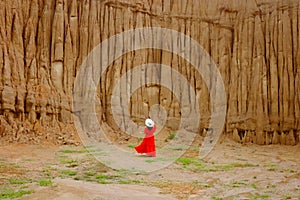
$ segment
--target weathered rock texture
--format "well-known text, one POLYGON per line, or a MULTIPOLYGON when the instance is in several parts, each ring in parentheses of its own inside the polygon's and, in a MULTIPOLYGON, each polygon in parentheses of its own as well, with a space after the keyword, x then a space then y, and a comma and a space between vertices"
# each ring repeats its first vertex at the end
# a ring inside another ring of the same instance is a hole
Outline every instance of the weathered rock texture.
MULTIPOLYGON (((0 2, 0 129, 1 141, 38 142, 45 139, 58 143, 72 143, 76 140, 72 123, 71 106, 73 83, 80 66, 90 51, 102 41, 117 33, 133 28, 157 26, 177 30, 190 36, 201 44, 212 57, 219 69, 225 84, 228 100, 228 110, 225 131, 238 141, 262 144, 294 144, 299 142, 300 126, 300 0, 193 0, 189 1, 153 0, 107 0, 5 0, 0 2)), ((129 69, 145 63, 157 62, 171 66, 188 78, 194 86, 197 94, 202 94, 199 103, 202 120, 200 130, 207 127, 210 111, 210 103, 208 90, 202 79, 188 63, 176 55, 156 50, 143 50, 129 53, 116 60, 113 67, 108 70, 99 87, 100 106, 99 110, 101 119, 109 124, 113 124, 109 108, 111 91, 120 76, 129 69)), ((133 118, 142 119, 147 116, 150 105, 157 103, 163 104, 167 108, 169 119, 167 126, 174 128, 180 117, 180 109, 171 92, 159 86, 149 86, 139 89, 131 98, 133 107, 130 111, 133 118)), ((159 74, 153 74, 154 78, 163 78, 159 74)))

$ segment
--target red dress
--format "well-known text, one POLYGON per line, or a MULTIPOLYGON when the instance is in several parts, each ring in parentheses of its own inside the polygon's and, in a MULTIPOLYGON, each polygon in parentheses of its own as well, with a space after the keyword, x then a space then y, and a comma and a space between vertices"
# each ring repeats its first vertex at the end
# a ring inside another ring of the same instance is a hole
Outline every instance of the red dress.
POLYGON ((141 144, 140 145, 135 147, 135 150, 139 153, 144 153, 149 156, 156 157, 156 150, 154 138, 154 132, 156 131, 156 127, 154 124, 154 126, 150 131, 147 127, 144 129, 144 133, 146 134, 141 144))

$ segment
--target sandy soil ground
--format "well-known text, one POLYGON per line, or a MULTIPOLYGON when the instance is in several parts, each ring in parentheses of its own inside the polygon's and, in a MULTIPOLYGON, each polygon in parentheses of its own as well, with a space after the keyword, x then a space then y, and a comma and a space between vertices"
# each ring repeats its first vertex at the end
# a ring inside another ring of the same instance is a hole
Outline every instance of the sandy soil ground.
POLYGON ((144 199, 188 199, 192 200, 205 199, 300 199, 300 145, 294 146, 282 146, 278 145, 260 146, 251 144, 243 145, 226 141, 221 144, 218 144, 206 159, 202 160, 186 155, 171 165, 161 170, 149 173, 112 170, 101 164, 90 155, 83 146, 24 145, 9 145, 0 147, 0 199, 54 199, 62 200, 66 199, 144 199))

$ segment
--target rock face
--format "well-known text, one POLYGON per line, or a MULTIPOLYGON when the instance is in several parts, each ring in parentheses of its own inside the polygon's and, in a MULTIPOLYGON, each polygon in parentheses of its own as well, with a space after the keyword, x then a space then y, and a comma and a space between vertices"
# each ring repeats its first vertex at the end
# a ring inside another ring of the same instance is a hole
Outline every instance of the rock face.
MULTIPOLYGON (((72 120, 72 94, 75 77, 88 53, 101 42, 114 35, 129 29, 154 26, 173 29, 192 37, 206 50, 218 67, 224 82, 227 94, 227 115, 224 132, 238 141, 265 144, 277 143, 293 145, 299 142, 300 130, 300 2, 296 0, 194 0, 190 1, 126 0, 44 0, 5 0, 0 2, 0 132, 1 142, 29 142, 36 143, 44 140, 56 143, 75 143, 76 135, 72 120)), ((120 77, 133 67, 148 63, 161 63, 172 67, 186 77, 194 87, 197 95, 202 97, 199 102, 201 117, 200 129, 207 128, 210 117, 210 96, 206 85, 190 64, 177 55, 159 50, 145 49, 128 53, 116 60, 106 72, 99 85, 99 119, 112 126, 114 124, 110 108, 110 101, 112 90, 120 77)), ((137 90, 132 96, 130 113, 133 119, 141 120, 148 116, 150 105, 159 104, 164 106, 168 113, 167 127, 175 129, 180 119, 180 108, 176 99, 172 96, 172 92, 158 85, 148 85, 137 90)), ((159 72, 151 75, 155 79, 163 79, 159 72)), ((184 101, 194 102, 188 96, 184 96, 184 101)))

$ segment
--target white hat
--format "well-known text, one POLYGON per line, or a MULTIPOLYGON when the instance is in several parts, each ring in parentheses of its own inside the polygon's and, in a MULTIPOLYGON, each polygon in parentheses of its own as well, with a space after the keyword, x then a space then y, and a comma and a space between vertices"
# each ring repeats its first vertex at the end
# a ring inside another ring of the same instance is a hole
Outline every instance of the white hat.
POLYGON ((153 127, 154 125, 154 121, 150 119, 146 119, 145 121, 145 125, 148 127, 153 127))

